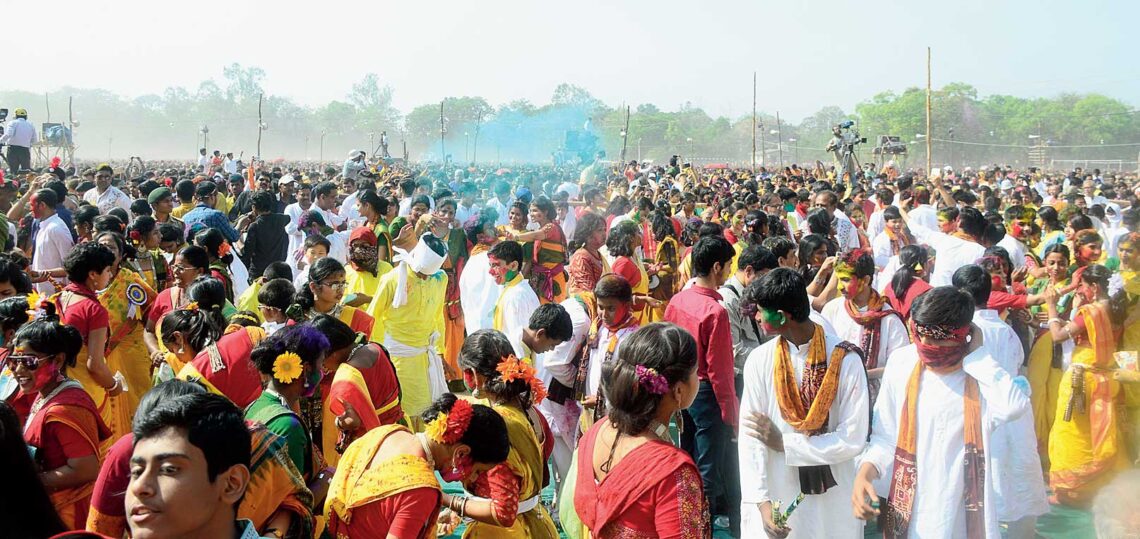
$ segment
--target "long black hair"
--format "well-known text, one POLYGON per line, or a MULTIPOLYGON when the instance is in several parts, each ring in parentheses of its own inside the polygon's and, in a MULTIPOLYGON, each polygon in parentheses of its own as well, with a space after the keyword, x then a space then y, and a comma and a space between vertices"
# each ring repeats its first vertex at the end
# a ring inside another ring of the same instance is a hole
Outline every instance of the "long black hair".
POLYGON ((5 536, 17 539, 28 539, 49 537, 67 530, 55 510, 54 505, 39 477, 37 468, 30 455, 23 434, 23 429, 16 413, 7 402, 0 401, 0 457, 5 464, 5 487, 0 490, 0 521, 4 522, 5 536))
POLYGON ((602 366, 602 388, 609 408, 609 419, 613 426, 623 434, 633 436, 646 430, 655 417, 664 394, 654 392, 647 387, 648 381, 643 383, 637 373, 638 366, 652 369, 667 382, 669 388, 688 379, 697 365, 697 348, 695 340, 687 331, 673 324, 660 322, 641 327, 622 344, 622 353, 619 359, 602 366))
POLYGON ((315 298, 309 284, 314 283, 319 283, 338 272, 345 273, 344 265, 334 258, 325 257, 316 261, 309 269, 309 279, 307 284, 297 290, 294 299, 294 304, 301 310, 293 312, 304 313, 312 309, 315 304, 315 298))
MULTIPOLYGON (((472 404, 473 413, 468 427, 458 442, 471 447, 471 457, 474 462, 485 464, 495 464, 503 462, 509 454, 510 444, 505 422, 499 413, 484 405, 472 404)), ((454 394, 446 393, 435 400, 420 416, 426 422, 432 421, 439 415, 449 413, 459 399, 454 394)))
POLYGON ((485 390, 492 395, 513 403, 526 412, 532 405, 532 395, 530 386, 527 380, 518 379, 507 381, 501 379, 497 367, 504 358, 514 354, 514 349, 507 337, 498 331, 490 329, 484 329, 467 336, 460 351, 458 361, 461 368, 473 370, 486 378, 485 390))
POLYGON ((221 253, 221 247, 226 241, 226 239, 219 230, 212 228, 207 228, 197 232, 194 238, 194 243, 199 246, 205 249, 212 259, 218 259, 228 266, 234 260, 232 252, 228 252, 223 256, 221 253))
POLYGON ((899 266, 891 280, 891 286, 896 298, 902 301, 917 275, 917 265, 926 265, 929 256, 926 248, 920 245, 908 245, 901 248, 898 255, 899 266))

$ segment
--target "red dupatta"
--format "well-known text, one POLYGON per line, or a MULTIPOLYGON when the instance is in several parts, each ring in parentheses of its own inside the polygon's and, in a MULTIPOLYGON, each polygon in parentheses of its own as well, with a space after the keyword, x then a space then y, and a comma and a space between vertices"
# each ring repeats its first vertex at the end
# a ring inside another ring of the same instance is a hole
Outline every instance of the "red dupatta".
MULTIPOLYGON (((579 457, 574 499, 574 507, 583 524, 594 534, 618 519, 634 504, 664 481, 671 480, 674 474, 684 465, 693 465, 691 459, 685 452, 666 443, 657 441, 647 442, 636 448, 618 463, 600 483, 594 478, 593 452, 598 433, 606 421, 598 421, 584 436, 579 445, 579 457)), ((647 527, 652 527, 653 523, 646 523, 647 527)))
POLYGON ((183 368, 178 377, 182 379, 201 381, 210 391, 227 397, 240 408, 244 409, 261 395, 262 390, 261 375, 250 359, 251 352, 258 343, 265 338, 265 332, 259 327, 248 327, 241 331, 235 331, 223 336, 215 343, 211 343, 183 368))

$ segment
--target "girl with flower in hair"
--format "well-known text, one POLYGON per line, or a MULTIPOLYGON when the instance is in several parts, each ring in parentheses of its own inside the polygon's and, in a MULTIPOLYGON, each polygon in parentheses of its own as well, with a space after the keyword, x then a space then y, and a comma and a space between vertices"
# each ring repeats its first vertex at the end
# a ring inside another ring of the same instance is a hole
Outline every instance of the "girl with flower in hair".
POLYGON ((222 282, 226 290, 226 299, 232 303, 234 299, 234 281, 229 266, 234 260, 231 245, 218 229, 208 228, 200 231, 194 236, 194 244, 206 250, 210 261, 209 267, 210 276, 222 282))
POLYGON ((475 520, 466 530, 464 537, 494 538, 539 537, 557 537, 557 532, 550 516, 540 501, 539 495, 546 481, 546 463, 553 446, 553 437, 546 422, 534 406, 545 397, 545 387, 535 376, 535 368, 517 358, 508 338, 496 330, 480 330, 467 337, 460 352, 459 364, 465 384, 476 399, 484 399, 505 420, 510 449, 505 462, 482 473, 462 476, 465 489, 479 498, 444 495, 444 502, 450 506, 459 505, 466 517, 475 520))
POLYGON ((168 276, 168 270, 166 260, 162 255, 160 247, 161 239, 157 224, 154 218, 147 215, 143 215, 136 218, 128 228, 128 237, 129 241, 136 251, 135 261, 138 268, 138 272, 152 289, 161 290, 165 288, 168 276))
MULTIPOLYGON (((343 455, 330 484, 324 508, 330 534, 336 537, 359 538, 388 537, 431 539, 437 537, 436 525, 441 505, 454 515, 469 516, 481 510, 475 505, 486 505, 473 499, 442 494, 436 475, 438 471, 445 481, 463 481, 499 466, 508 458, 508 429, 502 417, 489 407, 460 399, 447 392, 429 406, 421 415, 428 429, 417 435, 403 425, 386 425, 372 430, 351 444, 343 455)), ((454 522, 453 518, 439 530, 443 536, 453 531, 454 522)), ((551 527, 551 534, 535 537, 556 537, 551 527)))
POLYGON ((622 344, 622 356, 603 366, 603 389, 608 405, 608 416, 594 424, 581 439, 563 496, 562 522, 572 537, 628 537, 704 537, 711 533, 710 519, 699 472, 687 452, 675 446, 667 428, 673 416, 693 403, 698 388, 696 343, 689 333, 672 323, 654 323, 641 328, 622 344))
POLYGON ((244 409, 246 420, 263 424, 270 431, 285 439, 290 459, 305 479, 319 505, 332 473, 320 473, 325 467, 324 460, 314 446, 309 427, 298 413, 303 398, 313 395, 319 386, 322 376, 321 362, 330 342, 318 330, 306 324, 287 327, 258 344, 251 352, 250 359, 267 382, 261 395, 244 409))

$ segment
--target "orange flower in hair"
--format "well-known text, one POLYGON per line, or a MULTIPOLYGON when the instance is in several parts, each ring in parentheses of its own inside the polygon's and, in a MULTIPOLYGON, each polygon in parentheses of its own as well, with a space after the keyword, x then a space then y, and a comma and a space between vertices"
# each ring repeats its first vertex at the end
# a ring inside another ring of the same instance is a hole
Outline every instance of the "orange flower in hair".
POLYGON ((511 382, 517 380, 529 381, 529 379, 533 378, 536 371, 533 367, 518 359, 514 354, 510 354, 501 360, 496 369, 499 374, 499 379, 505 382, 511 382))
POLYGON ((547 397, 547 391, 542 381, 537 378, 531 378, 529 382, 531 393, 531 400, 533 405, 537 405, 547 397))
POLYGON ((199 306, 198 302, 194 301, 191 301, 183 307, 183 310, 195 311, 199 311, 199 306))
POLYGON ((220 245, 218 249, 218 257, 223 258, 230 253, 232 248, 230 243, 224 240, 220 245))

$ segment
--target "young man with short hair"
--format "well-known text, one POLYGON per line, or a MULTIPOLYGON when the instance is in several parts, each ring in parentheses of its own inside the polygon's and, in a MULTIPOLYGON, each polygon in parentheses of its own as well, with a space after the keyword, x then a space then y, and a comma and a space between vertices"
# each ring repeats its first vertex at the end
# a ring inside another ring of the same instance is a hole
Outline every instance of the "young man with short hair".
POLYGON ((736 465, 729 461, 727 449, 734 435, 738 420, 738 398, 736 394, 731 325, 727 311, 719 302, 722 298, 717 291, 727 280, 735 250, 722 234, 701 237, 691 250, 693 285, 672 297, 666 309, 663 320, 676 324, 691 333, 696 340, 698 348, 697 374, 700 381, 698 393, 692 405, 684 414, 695 428, 685 429, 682 444, 692 455, 700 472, 712 516, 727 516, 734 536, 739 536, 740 515, 739 490, 735 485, 736 465))
POLYGON ((252 211, 249 217, 243 216, 243 221, 239 222, 239 228, 244 224, 244 219, 252 219, 245 230, 245 238, 241 253, 243 263, 247 266, 250 280, 257 279, 270 263, 285 261, 288 253, 289 237, 284 228, 289 224, 289 218, 283 214, 275 213, 276 203, 272 194, 264 191, 256 191, 251 195, 252 211))
POLYGON ((236 519, 236 510, 249 485, 251 458, 251 439, 242 411, 226 398, 216 394, 191 394, 177 397, 158 404, 146 414, 136 418, 133 431, 135 441, 130 463, 131 478, 126 494, 125 505, 131 536, 136 539, 166 538, 205 539, 256 539, 259 535, 250 521, 236 519))
POLYGON ((488 252, 489 272, 496 284, 502 287, 494 307, 492 321, 492 328, 501 332, 508 336, 514 335, 527 325, 530 315, 541 305, 538 297, 529 283, 522 275, 523 251, 520 243, 512 241, 504 241, 497 244, 488 252))
POLYGON ((241 235, 230 223, 224 213, 214 208, 218 201, 219 194, 216 183, 205 179, 195 187, 194 195, 197 203, 194 208, 183 216, 184 223, 193 231, 196 224, 206 227, 217 229, 231 244, 237 242, 241 235))
POLYGON ((64 265, 64 260, 75 245, 71 232, 56 212, 59 200, 55 192, 49 189, 39 189, 33 193, 30 199, 31 211, 34 218, 32 237, 32 254, 31 267, 33 280, 42 281, 35 285, 40 296, 47 297, 60 291, 48 278, 57 274, 61 286, 67 283, 66 274, 59 271, 64 265))
POLYGON ((801 537, 862 538, 862 524, 845 510, 858 457, 864 447, 869 427, 869 402, 866 378, 858 350, 810 319, 811 308, 803 278, 794 270, 778 267, 750 285, 745 293, 746 301, 757 308, 755 316, 767 334, 775 337, 753 351, 744 368, 745 387, 739 417, 748 432, 739 436, 742 507, 742 537, 783 537, 792 529, 801 537), (785 525, 777 525, 773 515, 778 501, 782 512, 801 492, 806 496, 785 525))
POLYGON ((734 275, 728 279, 718 291, 722 297, 721 304, 727 311, 730 318, 734 357, 737 379, 737 389, 738 395, 742 388, 741 384, 744 365, 749 353, 767 339, 760 330, 754 318, 747 315, 742 307, 741 302, 745 289, 755 280, 778 266, 777 259, 771 251, 759 245, 751 245, 744 249, 738 259, 738 268, 734 275))

